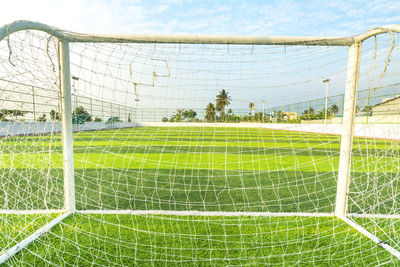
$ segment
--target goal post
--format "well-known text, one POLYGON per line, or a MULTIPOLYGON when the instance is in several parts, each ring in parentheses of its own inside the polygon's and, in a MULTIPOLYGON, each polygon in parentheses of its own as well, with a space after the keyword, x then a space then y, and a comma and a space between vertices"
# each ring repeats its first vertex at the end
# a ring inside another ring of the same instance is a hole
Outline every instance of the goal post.
POLYGON ((350 179, 351 159, 355 119, 355 113, 357 97, 357 92, 359 72, 361 51, 361 43, 355 43, 350 46, 348 55, 347 74, 344 100, 343 123, 343 127, 341 139, 339 164, 337 188, 335 208, 335 216, 342 217, 346 216, 347 208, 347 202, 350 179))
POLYGON ((70 32, 36 22, 17 21, 0 28, 0 189, 0 258, 0 263, 70 265, 151 265, 166 264, 255 265, 336 264, 345 265, 394 263, 400 256, 399 200, 400 115, 400 72, 396 65, 400 63, 400 25, 377 28, 358 35, 343 37, 323 37, 180 35, 94 35, 70 32))
POLYGON ((64 181, 64 206, 67 212, 75 212, 76 207, 75 202, 75 193, 74 170, 73 145, 72 131, 73 133, 72 124, 72 113, 71 86, 70 63, 69 46, 69 42, 65 40, 60 40, 61 47, 61 51, 60 55, 61 59, 61 86, 62 96, 61 100, 62 104, 62 112, 61 116, 62 126, 61 133, 62 131, 63 149, 63 159, 64 181))

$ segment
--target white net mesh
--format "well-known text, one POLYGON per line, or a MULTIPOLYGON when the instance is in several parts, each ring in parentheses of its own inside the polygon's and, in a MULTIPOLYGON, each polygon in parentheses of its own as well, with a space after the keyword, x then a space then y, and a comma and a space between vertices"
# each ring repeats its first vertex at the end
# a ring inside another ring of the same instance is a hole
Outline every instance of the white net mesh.
MULTIPOLYGON (((56 38, 37 31, 21 31, 0 42, 0 97, 1 101, 0 144, 0 257, 4 258, 15 245, 55 219, 54 226, 35 237, 34 241, 6 261, 9 265, 112 265, 205 264, 209 265, 284 264, 358 265, 394 263, 396 258, 346 222, 334 216, 348 47, 311 46, 130 43, 70 43, 76 212, 61 220, 59 216, 64 213, 63 151, 61 133, 60 44, 56 38)), ((357 123, 354 142, 348 208, 348 217, 394 248, 399 250, 398 159, 397 112, 375 114, 381 105, 398 96, 397 41, 392 50, 392 35, 388 34, 365 42, 361 62, 357 123), (389 124, 376 124, 383 119, 394 120, 389 124), (385 62, 390 53, 390 63, 385 62)))

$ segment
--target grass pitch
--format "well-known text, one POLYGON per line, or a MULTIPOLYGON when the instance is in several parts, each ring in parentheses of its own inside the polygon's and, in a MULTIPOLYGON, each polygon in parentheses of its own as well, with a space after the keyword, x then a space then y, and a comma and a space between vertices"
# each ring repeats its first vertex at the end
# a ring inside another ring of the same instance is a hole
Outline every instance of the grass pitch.
MULTIPOLYGON (((171 127, 145 127, 129 129, 107 130, 74 134, 74 155, 77 209, 82 210, 139 210, 289 212, 333 212, 336 190, 340 137, 314 134, 250 128, 171 127)), ((288 264, 323 265, 379 264, 396 262, 391 255, 355 230, 334 217, 221 217, 142 215, 101 215, 77 214, 69 217, 12 259, 9 263, 97 265, 150 265, 154 264, 189 265, 195 264, 214 265, 288 264)), ((63 205, 62 149, 60 135, 3 138, 1 144, 0 181, 5 193, 0 198, 0 207, 11 209, 60 209, 63 205)), ((392 182, 397 178, 398 148, 394 149, 393 142, 359 139, 355 139, 354 143, 349 212, 370 210, 377 214, 399 209, 396 199, 386 196, 400 191, 399 185, 392 182)), ((19 215, 0 215, 0 240, 0 252, 21 240, 36 228, 52 219, 55 215, 33 215, 26 217, 19 215), (14 225, 17 220, 26 234, 17 234, 23 230, 14 225)), ((398 240, 396 220, 381 226, 385 229, 380 235, 384 241, 386 233, 393 233, 388 242, 398 240)))

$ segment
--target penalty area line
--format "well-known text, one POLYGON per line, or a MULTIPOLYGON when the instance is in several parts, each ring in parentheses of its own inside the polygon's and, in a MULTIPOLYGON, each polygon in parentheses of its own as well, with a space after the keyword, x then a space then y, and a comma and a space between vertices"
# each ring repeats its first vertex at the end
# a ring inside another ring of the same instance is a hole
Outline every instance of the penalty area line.
POLYGON ((228 217, 243 216, 266 217, 288 217, 292 216, 303 217, 333 217, 333 213, 315 213, 293 212, 234 212, 212 211, 185 211, 163 210, 77 210, 76 213, 85 214, 97 214, 104 215, 108 214, 113 215, 163 215, 186 216, 224 216, 228 217))

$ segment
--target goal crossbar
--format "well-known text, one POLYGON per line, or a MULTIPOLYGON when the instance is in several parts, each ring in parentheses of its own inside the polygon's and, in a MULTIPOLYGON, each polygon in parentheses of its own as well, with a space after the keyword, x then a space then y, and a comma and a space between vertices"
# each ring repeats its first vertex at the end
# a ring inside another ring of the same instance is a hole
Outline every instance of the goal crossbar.
POLYGON ((246 44, 251 45, 286 45, 309 46, 313 45, 318 46, 349 46, 356 42, 360 42, 372 36, 388 32, 400 32, 400 25, 393 25, 385 26, 369 30, 364 33, 352 36, 341 37, 313 36, 239 36, 217 35, 191 35, 183 34, 179 35, 131 34, 132 35, 124 34, 100 34, 94 35, 90 34, 76 33, 64 30, 44 24, 30 21, 20 20, 0 27, 0 40, 15 32, 23 30, 37 30, 46 32, 60 39, 63 39, 69 42, 82 42, 103 43, 107 42, 116 43, 126 43, 130 42, 141 43, 166 43, 189 44, 217 44, 240 45, 246 44))

